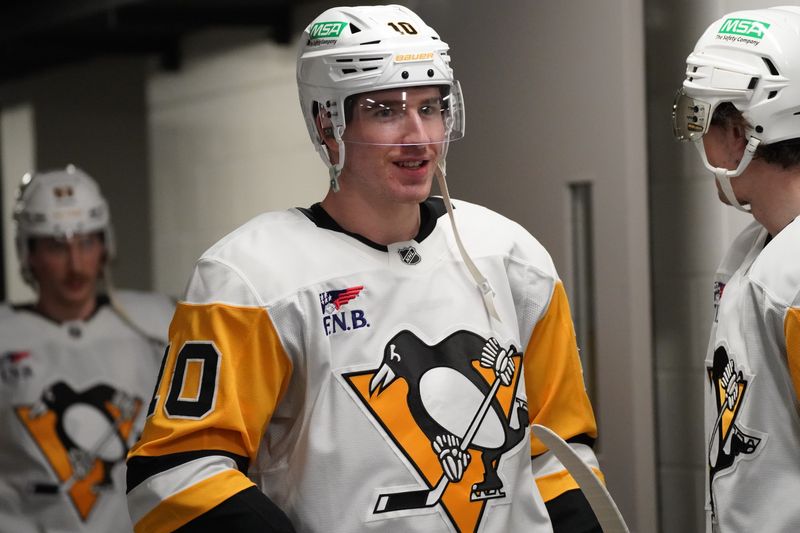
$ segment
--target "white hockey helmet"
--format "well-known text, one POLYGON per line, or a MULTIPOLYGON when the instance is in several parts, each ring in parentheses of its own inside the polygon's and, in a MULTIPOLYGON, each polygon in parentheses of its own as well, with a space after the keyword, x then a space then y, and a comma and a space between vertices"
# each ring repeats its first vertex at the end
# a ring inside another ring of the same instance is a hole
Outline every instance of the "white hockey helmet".
POLYGON ((29 239, 39 237, 59 237, 68 238, 74 235, 98 232, 103 232, 107 260, 113 258, 115 247, 108 206, 96 183, 89 175, 70 164, 65 169, 40 173, 28 173, 23 176, 18 192, 13 214, 16 228, 15 241, 23 279, 30 284, 34 284, 29 265, 29 239))
POLYGON ((297 80, 301 108, 311 139, 331 173, 331 184, 335 191, 338 187, 337 179, 344 162, 345 147, 342 137, 346 127, 345 101, 349 96, 388 89, 424 86, 445 86, 443 112, 445 125, 443 138, 431 141, 444 143, 443 158, 449 141, 461 138, 464 133, 464 108, 459 85, 454 78, 448 53, 449 46, 439 38, 437 33, 408 8, 397 5, 379 6, 341 7, 326 10, 311 22, 303 34, 297 62, 297 80), (339 160, 332 165, 327 148, 316 124, 316 115, 323 112, 332 123, 331 133, 339 146, 339 160))
POLYGON ((759 144, 768 144, 800 137, 800 6, 780 6, 764 9, 731 12, 711 24, 700 38, 687 60, 686 77, 675 98, 673 109, 673 129, 676 139, 684 141, 699 141, 708 130, 714 111, 721 102, 730 102, 739 110, 750 126, 746 131, 747 147, 737 170, 717 169, 708 163, 702 143, 696 143, 703 162, 717 177, 726 195, 734 206, 741 208, 730 189, 730 178, 740 175, 748 165, 759 144))

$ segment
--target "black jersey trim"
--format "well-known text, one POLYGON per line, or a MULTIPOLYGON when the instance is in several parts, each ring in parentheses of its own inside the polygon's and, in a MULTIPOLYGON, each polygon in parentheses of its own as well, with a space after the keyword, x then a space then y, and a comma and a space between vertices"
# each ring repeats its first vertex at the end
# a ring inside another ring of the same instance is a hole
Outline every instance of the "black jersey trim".
POLYGON ((128 493, 141 483, 152 476, 180 465, 206 456, 224 456, 234 460, 239 471, 246 473, 249 463, 249 458, 228 452, 220 450, 201 450, 203 451, 184 452, 153 457, 136 456, 127 461, 127 472, 126 477, 127 489, 128 493))
MULTIPOLYGON (((389 248, 385 245, 379 244, 359 234, 348 231, 341 227, 325 210, 320 203, 316 203, 308 208, 296 208, 311 221, 320 228, 339 232, 349 236, 376 250, 387 252, 389 248)), ((436 226, 438 219, 447 212, 443 199, 438 197, 431 197, 420 204, 420 226, 417 234, 413 240, 420 243, 432 233, 436 226)))
POLYGON ((545 503, 549 515, 553 526, 554 533, 602 533, 602 529, 586 498, 579 489, 573 489, 565 492, 545 503))
MULTIPOLYGON (((586 434, 580 434, 573 437, 566 439, 566 442, 573 444, 582 444, 594 449, 595 439, 586 434)), ((540 454, 530 457, 533 459, 540 457, 545 454, 540 454)))
MULTIPOLYGON (((12 309, 16 311, 25 311, 39 316, 57 325, 61 325, 62 323, 42 312, 32 303, 27 303, 25 304, 12 304, 12 309)), ((96 297, 96 303, 92 313, 82 322, 89 322, 99 311, 103 307, 110 304, 110 300, 108 296, 104 294, 98 294, 96 297)))
POLYGON ((217 533, 223 531, 230 531, 238 533, 294 533, 295 530, 285 513, 278 507, 262 492, 257 487, 253 486, 239 492, 210 510, 177 529, 175 533, 217 533))

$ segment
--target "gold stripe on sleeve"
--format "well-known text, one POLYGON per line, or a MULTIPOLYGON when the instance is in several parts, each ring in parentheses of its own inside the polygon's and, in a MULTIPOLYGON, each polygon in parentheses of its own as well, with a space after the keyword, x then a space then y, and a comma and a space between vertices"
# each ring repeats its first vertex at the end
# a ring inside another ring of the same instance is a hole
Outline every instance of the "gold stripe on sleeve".
POLYGON ((230 470, 216 475, 199 482, 188 488, 168 498, 137 522, 135 526, 135 533, 169 533, 179 528, 241 491, 253 486, 252 482, 237 471, 230 470))
POLYGON ((786 346, 787 361, 792 381, 794 385, 795 394, 796 398, 800 399, 800 308, 789 308, 786 315, 784 323, 784 330, 786 346))
POLYGON ((201 305, 180 303, 170 326, 170 347, 162 379, 158 387, 158 401, 153 415, 148 420, 141 439, 129 456, 157 456, 174 453, 207 450, 222 450, 254 459, 262 436, 280 399, 285 391, 292 371, 292 364, 266 311, 256 307, 240 307, 222 304, 205 304, 201 305), (171 414, 165 407, 171 387, 179 386, 183 392, 179 399, 197 397, 200 385, 196 365, 187 364, 186 379, 180 385, 174 377, 178 355, 187 343, 211 343, 219 355, 218 374, 213 392, 213 407, 200 419, 171 414))
MULTIPOLYGON (((526 350, 523 363, 531 423, 542 424, 552 429, 566 440, 579 435, 586 435, 595 439, 597 435, 595 418, 585 388, 568 301, 562 283, 556 282, 547 311, 535 327, 526 350)), ((546 452, 547 448, 533 435, 531 445, 531 455, 535 456, 546 452)))
MULTIPOLYGON (((568 490, 579 489, 579 486, 566 470, 562 470, 536 479, 537 486, 544 502, 548 502, 554 499, 568 490)), ((596 467, 591 470, 605 483, 604 475, 596 467)))

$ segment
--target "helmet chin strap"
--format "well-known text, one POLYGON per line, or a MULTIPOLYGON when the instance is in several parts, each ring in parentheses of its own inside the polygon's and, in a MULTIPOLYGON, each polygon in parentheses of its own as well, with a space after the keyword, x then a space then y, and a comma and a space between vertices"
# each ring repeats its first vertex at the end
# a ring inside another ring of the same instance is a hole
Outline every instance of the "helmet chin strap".
POLYGON ((444 199, 446 209, 452 225, 454 237, 461 256, 466 266, 482 295, 484 306, 490 317, 500 322, 502 322, 494 304, 494 299, 495 293, 489 282, 483 275, 468 254, 461 240, 456 224, 445 177, 446 173, 446 168, 445 159, 447 148, 446 143, 443 152, 439 159, 435 172, 439 186, 444 199))
POLYGON ((731 178, 741 175, 750 163, 761 140, 751 136, 737 168, 733 170, 712 166, 708 161, 702 141, 695 143, 704 164, 714 175, 717 182, 720 186, 721 191, 730 204, 730 205, 743 212, 750 213, 750 209, 742 205, 736 197, 731 184, 731 178))
POLYGON ((337 126, 334 131, 334 137, 337 143, 339 150, 337 164, 329 163, 330 188, 334 193, 339 192, 340 188, 338 179, 343 167, 345 155, 345 144, 342 138, 344 127, 342 126, 337 126))

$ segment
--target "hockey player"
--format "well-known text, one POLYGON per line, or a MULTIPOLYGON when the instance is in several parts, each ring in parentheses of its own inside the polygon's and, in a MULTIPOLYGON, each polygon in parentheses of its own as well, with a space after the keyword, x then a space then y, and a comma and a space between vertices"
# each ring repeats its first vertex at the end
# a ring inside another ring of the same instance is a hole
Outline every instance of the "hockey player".
POLYGON ((140 434, 166 342, 166 331, 174 305, 167 297, 126 291, 113 292, 108 281, 108 263, 114 253, 113 235, 107 204, 92 177, 71 166, 66 169, 25 176, 15 208, 16 242, 23 277, 38 292, 35 304, 0 307, 0 509, 0 532, 13 533, 65 531, 76 532, 131 532, 125 496, 125 456, 140 434))
POLYGON ((677 139, 694 141, 706 167, 715 174, 721 201, 752 214, 754 221, 736 238, 719 266, 714 285, 714 319, 706 360, 705 401, 707 476, 706 503, 707 531, 735 532, 754 531, 800 531, 800 510, 794 498, 800 491, 800 422, 797 409, 800 392, 800 236, 800 185, 800 8, 787 6, 729 13, 709 26, 688 58, 686 77, 674 103, 674 128, 677 139))
POLYGON ((555 428, 589 462, 598 467, 592 448, 597 429, 583 381, 565 292, 546 250, 520 226, 476 204, 449 200, 443 175, 448 142, 463 136, 464 104, 450 65, 447 44, 413 12, 400 6, 330 8, 314 20, 303 34, 297 69, 301 105, 311 138, 330 171, 330 192, 313 207, 262 214, 221 240, 200 258, 170 327, 170 347, 142 439, 128 457, 129 508, 137 531, 279 531, 324 532, 552 531, 597 531, 597 522, 581 492, 557 460, 530 434, 531 421, 555 428), (428 198, 435 173, 445 198, 428 198))

